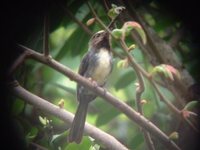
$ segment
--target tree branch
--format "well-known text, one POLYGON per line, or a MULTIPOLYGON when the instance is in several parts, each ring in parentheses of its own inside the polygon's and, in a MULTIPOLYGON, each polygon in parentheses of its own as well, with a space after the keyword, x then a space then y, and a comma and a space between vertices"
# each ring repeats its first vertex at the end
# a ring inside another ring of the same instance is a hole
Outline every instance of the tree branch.
POLYGON ((185 31, 183 27, 180 27, 171 38, 169 42, 169 45, 173 48, 177 46, 177 45, 184 36, 185 31))
POLYGON ((89 81, 83 77, 77 74, 72 71, 67 67, 61 64, 53 59, 49 57, 44 57, 43 55, 21 45, 19 46, 28 52, 29 52, 29 58, 31 58, 35 60, 45 64, 63 74, 69 77, 70 79, 75 81, 89 89, 94 92, 105 100, 111 104, 116 108, 122 112, 131 120, 135 122, 140 126, 149 132, 156 137, 161 142, 167 147, 170 147, 168 148, 178 150, 180 149, 174 142, 169 139, 167 135, 166 135, 156 126, 151 122, 148 120, 143 116, 139 114, 133 109, 121 100, 120 100, 113 96, 107 91, 106 90, 100 87, 96 87, 89 81))
MULTIPOLYGON (((59 118, 69 124, 71 124, 73 120, 74 116, 73 114, 63 109, 62 109, 55 105, 31 93, 20 86, 19 83, 17 86, 17 83, 14 83, 15 86, 12 86, 10 87, 11 91, 12 92, 18 97, 44 111, 49 114, 53 115, 59 118)), ((95 127, 87 123, 85 125, 84 131, 92 137, 97 140, 107 148, 109 149, 116 150, 120 149, 121 150, 128 150, 127 148, 118 141, 112 136, 95 127)))

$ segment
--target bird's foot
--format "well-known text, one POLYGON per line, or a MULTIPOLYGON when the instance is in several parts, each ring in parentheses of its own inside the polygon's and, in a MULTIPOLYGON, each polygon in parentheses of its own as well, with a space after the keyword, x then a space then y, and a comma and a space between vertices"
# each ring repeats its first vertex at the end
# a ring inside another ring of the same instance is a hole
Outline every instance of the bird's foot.
POLYGON ((98 83, 90 77, 87 79, 92 83, 95 88, 98 87, 98 83))

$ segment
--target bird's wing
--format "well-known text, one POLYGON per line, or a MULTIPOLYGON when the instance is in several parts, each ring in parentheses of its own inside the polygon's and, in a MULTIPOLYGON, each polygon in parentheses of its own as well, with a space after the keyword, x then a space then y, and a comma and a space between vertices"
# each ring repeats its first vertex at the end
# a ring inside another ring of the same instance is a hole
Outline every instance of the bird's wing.
POLYGON ((83 58, 79 68, 78 73, 83 76, 84 76, 85 71, 86 72, 89 65, 89 57, 90 59, 89 55, 90 57, 90 52, 88 52, 83 58))

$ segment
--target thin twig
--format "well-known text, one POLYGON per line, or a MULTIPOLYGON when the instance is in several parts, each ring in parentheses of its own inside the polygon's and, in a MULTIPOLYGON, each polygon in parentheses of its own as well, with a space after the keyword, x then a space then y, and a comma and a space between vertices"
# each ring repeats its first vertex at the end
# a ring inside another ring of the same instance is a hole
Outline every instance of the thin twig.
POLYGON ((106 0, 103 0, 103 1, 106 11, 110 10, 109 9, 108 2, 107 4, 106 0))
POLYGON ((48 149, 36 143, 30 142, 30 145, 34 146, 35 148, 36 146, 36 150, 48 150, 48 149))
POLYGON ((45 56, 49 56, 49 16, 47 11, 46 9, 44 16, 44 26, 43 41, 43 52, 45 56))
POLYGON ((200 133, 199 129, 197 129, 199 128, 195 126, 189 119, 185 119, 187 123, 191 126, 193 130, 199 133, 200 133))
POLYGON ((67 67, 61 64, 55 60, 51 58, 47 57, 45 57, 41 54, 34 51, 29 48, 25 47, 26 46, 19 45, 21 48, 29 52, 30 53, 30 57, 28 58, 32 58, 32 59, 45 64, 63 74, 70 78, 70 79, 75 81, 84 86, 90 90, 94 92, 105 100, 111 104, 116 108, 125 114, 131 120, 135 122, 140 126, 149 132, 153 135, 165 145, 165 146, 171 148, 169 149, 174 149, 179 150, 180 148, 172 141, 168 138, 168 136, 163 133, 160 129, 147 119, 143 116, 139 114, 133 109, 121 100, 120 100, 113 96, 107 91, 106 92, 104 88, 94 86, 92 83, 83 77, 77 74, 72 71, 67 67))
POLYGON ((13 64, 10 68, 8 74, 9 75, 13 74, 17 68, 21 65, 22 65, 22 64, 25 60, 27 56, 27 54, 25 50, 15 61, 15 63, 13 63, 13 64))
MULTIPOLYGON (((138 71, 141 71, 137 69, 136 65, 132 65, 133 68, 135 72, 138 79, 139 84, 136 89, 136 104, 138 112, 142 115, 144 115, 143 112, 141 104, 141 98, 142 94, 144 91, 145 90, 144 83, 141 73, 138 71)), ((155 147, 152 140, 150 135, 149 132, 148 132, 142 128, 140 129, 142 130, 144 137, 145 141, 149 150, 155 150, 155 147)), ((122 39, 121 42, 122 46, 123 44, 124 50, 124 52, 125 50, 128 55, 128 48, 124 41, 124 39, 122 39)))

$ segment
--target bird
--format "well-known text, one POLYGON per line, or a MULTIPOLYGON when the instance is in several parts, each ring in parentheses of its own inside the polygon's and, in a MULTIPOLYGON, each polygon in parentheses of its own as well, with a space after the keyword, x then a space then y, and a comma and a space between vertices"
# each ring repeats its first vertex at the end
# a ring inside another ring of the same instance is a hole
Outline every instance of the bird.
MULTIPOLYGON (((108 32, 109 31, 101 30, 97 32, 90 38, 88 51, 84 56, 81 62, 78 72, 80 75, 86 78, 96 85, 102 87, 106 84, 107 79, 112 70, 113 65, 112 58, 111 46, 110 41, 111 37, 108 32)), ((78 84, 77 85, 77 99, 79 103, 76 111, 75 116, 70 129, 68 138, 68 142, 75 142, 78 144, 81 142, 83 135, 88 106, 90 102, 94 100, 97 96, 96 94, 82 85, 78 84)))

